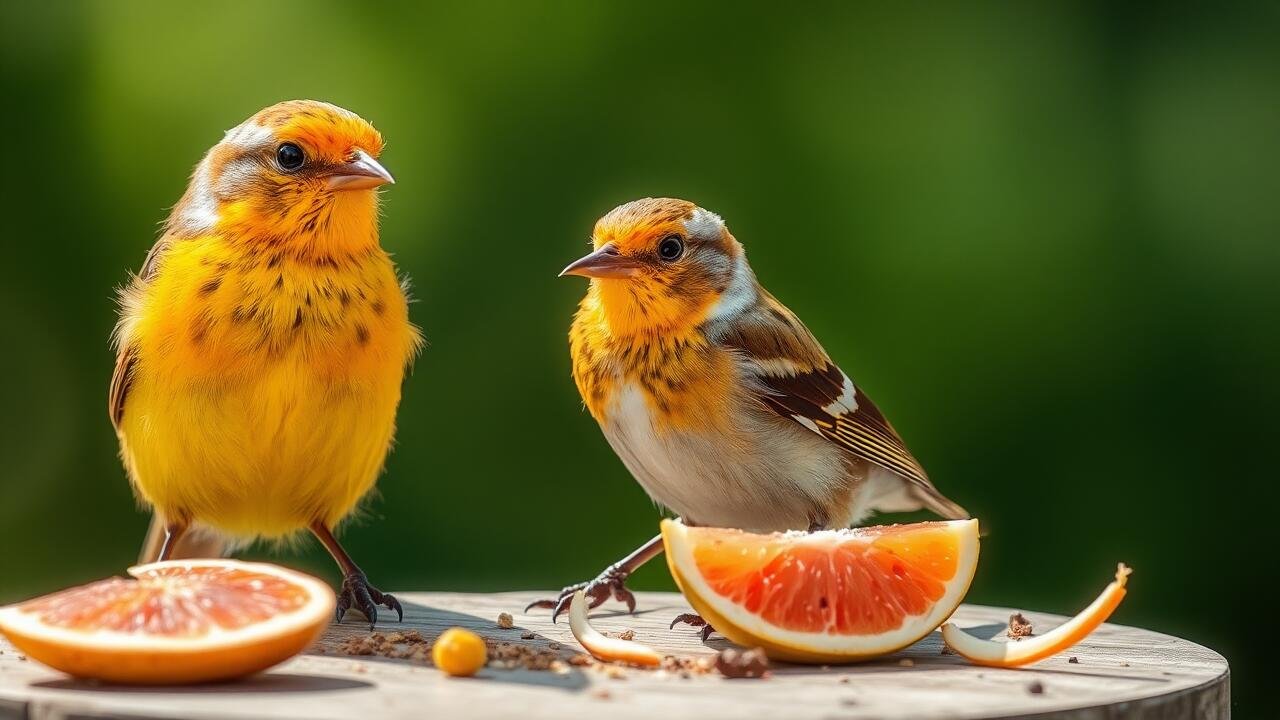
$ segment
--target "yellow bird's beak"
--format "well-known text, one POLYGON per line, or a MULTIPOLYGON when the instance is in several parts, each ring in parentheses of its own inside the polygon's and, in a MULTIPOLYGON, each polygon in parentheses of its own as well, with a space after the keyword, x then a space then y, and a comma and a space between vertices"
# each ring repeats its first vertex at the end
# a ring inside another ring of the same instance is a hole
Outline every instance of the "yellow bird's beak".
POLYGON ((592 278, 627 278, 635 276, 643 266, 638 261, 620 254, 617 247, 612 243, 607 243, 598 249, 572 263, 561 271, 560 276, 574 275, 592 278))
POLYGON ((356 150, 349 161, 333 168, 328 180, 328 188, 332 190, 355 190, 375 188, 385 184, 394 184, 394 178, 379 162, 361 150, 356 150))

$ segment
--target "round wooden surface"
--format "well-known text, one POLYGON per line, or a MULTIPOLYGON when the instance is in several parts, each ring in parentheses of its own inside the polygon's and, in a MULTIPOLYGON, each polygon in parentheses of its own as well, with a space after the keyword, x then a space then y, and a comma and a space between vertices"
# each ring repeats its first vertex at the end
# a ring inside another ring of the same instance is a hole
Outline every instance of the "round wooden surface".
MULTIPOLYGON (((893 656, 853 666, 813 667, 775 664, 769 678, 754 680, 629 669, 620 673, 573 667, 566 673, 488 668, 472 679, 452 679, 419 662, 338 654, 344 639, 366 635, 368 627, 353 620, 331 629, 315 651, 253 678, 226 684, 171 688, 112 687, 71 679, 25 658, 0 639, 0 718, 331 718, 347 720, 382 718, 591 718, 665 720, 723 718, 999 718, 1032 716, 1050 718, 1229 718, 1229 668, 1222 656, 1195 643, 1150 631, 1108 623, 1074 649, 1021 670, 999 670, 972 666, 954 655, 942 654, 938 632, 893 656)), ((552 626, 546 611, 520 612, 528 601, 545 593, 519 592, 494 594, 399 593, 407 611, 404 624, 384 623, 381 631, 416 629, 429 639, 450 626, 465 626, 489 638, 545 648, 561 643, 566 656, 579 649, 564 620, 552 626), (502 630, 494 622, 501 611, 513 615, 516 627, 502 630)), ((689 627, 666 628, 672 617, 689 610, 681 595, 639 592, 638 614, 627 616, 610 604, 592 612, 593 623, 602 631, 634 630, 636 640, 677 656, 709 656, 730 645, 715 635, 704 645, 689 627)), ((965 605, 953 619, 979 636, 995 638, 1004 632, 1011 609, 965 605)), ((1065 620, 1060 616, 1025 612, 1041 632, 1065 620)))

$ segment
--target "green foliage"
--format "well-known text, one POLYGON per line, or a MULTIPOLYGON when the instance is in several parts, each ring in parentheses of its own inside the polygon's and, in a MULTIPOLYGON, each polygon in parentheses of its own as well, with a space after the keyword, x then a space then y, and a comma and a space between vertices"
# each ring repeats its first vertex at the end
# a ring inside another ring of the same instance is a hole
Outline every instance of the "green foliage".
MULTIPOLYGON (((0 284, 1 369, 0 602, 120 571, 133 557, 145 527, 119 466, 105 408, 113 289, 138 265, 201 152, 257 108, 294 96, 333 100, 375 122, 390 142, 383 158, 399 182, 386 192, 383 241, 416 284, 414 316, 432 342, 407 384, 397 449, 365 518, 347 530, 348 546, 382 588, 545 588, 585 577, 655 532, 658 514, 604 443, 570 383, 565 333, 583 282, 554 276, 584 249, 593 219, 618 203, 648 194, 684 196, 723 214, 748 249, 761 280, 794 308, 892 419, 946 493, 983 517, 991 529, 971 601, 1066 612, 1079 610, 1123 559, 1136 568, 1130 597, 1116 619, 1186 636, 1221 650, 1236 664, 1240 698, 1261 656, 1249 583, 1272 545, 1258 529, 1274 506, 1275 409, 1280 402, 1280 202, 1280 49, 1274 5, 1151 12, 1112 4, 802 5, 652 2, 544 3, 6 3, 0 6, 0 78, 3 82, 5 283, 0 284)), ((281 560, 334 577, 318 547, 281 560)), ((658 564, 638 576, 641 587, 671 587, 658 564)))

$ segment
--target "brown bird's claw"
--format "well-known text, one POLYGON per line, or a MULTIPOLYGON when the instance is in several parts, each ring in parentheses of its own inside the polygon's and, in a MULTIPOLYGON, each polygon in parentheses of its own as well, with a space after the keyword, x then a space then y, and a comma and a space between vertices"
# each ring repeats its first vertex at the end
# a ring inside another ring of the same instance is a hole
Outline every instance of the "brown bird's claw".
POLYGON ((524 608, 526 613, 533 608, 553 609, 552 618, 554 624, 560 614, 568 609, 574 595, 578 590, 582 590, 588 600, 588 609, 599 606, 611 597, 626 604, 629 613, 635 613, 636 601, 634 594, 624 585, 630 573, 615 565, 609 567, 594 579, 588 582, 578 583, 563 588, 556 599, 545 599, 534 601, 524 608))
POLYGON ((711 634, 715 632, 714 627, 699 615, 692 613, 684 613, 675 617, 669 625, 669 629, 673 629, 678 624, 686 624, 692 627, 701 628, 700 634, 700 638, 703 642, 707 641, 711 634))
POLYGON ((374 629, 378 619, 377 607, 381 606, 397 612, 397 621, 403 621, 403 606, 393 595, 381 591, 369 584, 367 577, 362 573, 352 573, 345 576, 337 599, 336 614, 336 621, 341 623, 347 611, 353 608, 359 611, 370 621, 370 631, 374 629))

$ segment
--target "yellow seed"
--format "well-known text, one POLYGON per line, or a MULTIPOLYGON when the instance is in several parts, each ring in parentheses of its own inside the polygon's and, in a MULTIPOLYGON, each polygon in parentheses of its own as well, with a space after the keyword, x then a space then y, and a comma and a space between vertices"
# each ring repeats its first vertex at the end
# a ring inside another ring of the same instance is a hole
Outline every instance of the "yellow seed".
POLYGON ((452 676, 470 676, 486 665, 487 658, 486 647, 483 639, 474 633, 462 628, 455 627, 444 632, 434 643, 432 649, 432 656, 434 663, 439 669, 452 676))

